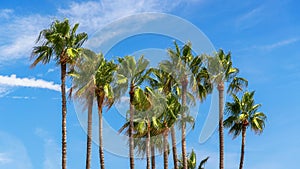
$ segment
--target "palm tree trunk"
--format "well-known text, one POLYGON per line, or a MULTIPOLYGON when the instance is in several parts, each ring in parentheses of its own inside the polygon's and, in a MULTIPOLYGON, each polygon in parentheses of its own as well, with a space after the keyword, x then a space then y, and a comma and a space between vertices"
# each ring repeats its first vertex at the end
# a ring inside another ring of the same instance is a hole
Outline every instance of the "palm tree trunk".
POLYGON ((244 155, 245 151, 244 153, 245 145, 246 131, 246 126, 243 126, 242 133, 242 140, 241 151, 240 164, 239 169, 243 169, 244 157, 244 155))
POLYGON ((148 120, 148 127, 147 132, 146 145, 146 149, 147 163, 147 169, 150 169, 150 155, 151 157, 150 152, 150 120, 148 120))
POLYGON ((133 87, 131 84, 129 93, 130 97, 130 117, 129 134, 129 148, 130 164, 130 169, 134 169, 134 141, 132 136, 134 127, 133 121, 134 119, 134 105, 131 103, 133 103, 134 95, 134 85, 133 87))
POLYGON ((86 161, 86 169, 90 169, 91 156, 92 142, 92 114, 93 100, 93 96, 89 96, 88 101, 88 120, 87 133, 88 131, 87 138, 87 144, 86 161))
POLYGON ((164 143, 164 154, 163 152, 164 160, 164 169, 168 169, 168 131, 169 133, 168 128, 166 128, 164 132, 163 143, 164 141, 163 145, 164 143))
MULTIPOLYGON (((184 120, 186 116, 186 112, 183 112, 182 115, 182 149, 183 165, 183 169, 188 169, 187 166, 187 161, 186 144, 186 124, 184 120)), ((185 78, 182 83, 182 106, 184 107, 186 106, 186 102, 187 86, 188 82, 187 78, 185 78)))
POLYGON ((102 115, 102 108, 101 111, 98 116, 99 116, 99 151, 100 161, 101 169, 105 169, 104 157, 103 142, 103 130, 102 115))
POLYGON ((224 82, 220 82, 222 83, 218 84, 219 98, 219 152, 220 150, 219 159, 219 169, 224 169, 224 135, 223 126, 223 122, 224 106, 223 108, 224 102, 224 82))
POLYGON ((151 144, 151 167, 152 165, 151 169, 155 169, 156 168, 155 165, 155 148, 153 144, 151 144))
POLYGON ((67 121, 66 120, 67 116, 66 99, 65 83, 66 73, 66 63, 62 62, 61 65, 61 87, 62 105, 62 169, 66 169, 67 167, 67 130, 66 125, 67 121))
POLYGON ((174 169, 178 169, 177 158, 177 153, 176 142, 176 138, 174 126, 172 126, 171 129, 171 133, 172 145, 173 159, 174 165, 174 169))

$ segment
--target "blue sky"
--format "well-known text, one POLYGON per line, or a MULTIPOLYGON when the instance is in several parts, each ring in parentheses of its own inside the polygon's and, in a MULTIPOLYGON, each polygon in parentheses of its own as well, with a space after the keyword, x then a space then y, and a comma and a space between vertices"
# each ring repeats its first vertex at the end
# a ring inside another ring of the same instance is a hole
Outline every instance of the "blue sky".
MULTIPOLYGON (((0 169, 49 169, 60 168, 61 110, 59 87, 59 70, 54 63, 44 66, 38 66, 34 69, 29 68, 30 63, 29 56, 39 31, 48 27, 53 19, 60 19, 68 17, 72 23, 80 22, 80 31, 84 31, 91 35, 113 21, 125 16, 142 12, 162 12, 175 15, 189 21, 200 29, 210 40, 217 49, 221 48, 227 51, 231 51, 234 63, 240 70, 240 75, 250 80, 249 90, 256 90, 256 100, 263 105, 261 110, 267 114, 268 119, 264 133, 259 136, 255 135, 249 130, 247 135, 245 168, 266 169, 297 168, 296 153, 300 151, 299 142, 300 138, 299 134, 300 106, 298 97, 300 80, 300 15, 298 9, 300 2, 291 0, 243 1, 231 0, 227 1, 215 0, 191 0, 187 2, 182 0, 168 0, 161 2, 157 0, 140 1, 134 0, 74 1, 68 0, 64 1, 48 0, 41 1, 35 0, 29 1, 14 0, 0 2, 0 115, 0 169)), ((86 135, 79 122, 72 101, 68 101, 68 168, 85 168, 85 149, 86 135)), ((199 158, 210 156, 207 166, 208 169, 218 168, 218 137, 217 132, 204 144, 199 143, 199 135, 208 111, 210 102, 206 101, 201 105, 195 130, 188 134, 188 150, 195 149, 199 158)), ((172 47, 172 39, 168 38, 148 36, 132 38, 117 45, 111 55, 122 55, 129 54, 144 48, 163 48, 172 47), (159 39, 159 43, 154 43, 159 39)), ((238 167, 240 144, 240 138, 233 140, 225 131, 225 169, 233 169, 238 167)), ((128 159, 106 152, 105 156, 107 168, 128 168, 128 159)), ((92 168, 98 168, 97 144, 93 144, 93 153, 92 168)), ((108 121, 119 117, 114 108, 104 116, 108 121)), ((145 166, 144 160, 137 160, 137 169, 145 166)), ((121 126, 122 120, 111 122, 113 126, 121 126)), ((162 157, 158 156, 158 166, 162 164, 162 157)))

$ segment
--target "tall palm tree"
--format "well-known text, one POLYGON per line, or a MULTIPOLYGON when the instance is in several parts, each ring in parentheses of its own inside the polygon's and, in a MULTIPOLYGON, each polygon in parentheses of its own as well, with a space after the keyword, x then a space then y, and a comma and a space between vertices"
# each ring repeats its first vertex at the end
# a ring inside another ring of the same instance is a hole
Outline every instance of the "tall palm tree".
POLYGON ((166 96, 167 101, 167 105, 166 109, 162 112, 161 117, 157 118, 160 120, 160 126, 162 126, 162 131, 164 143, 164 169, 167 169, 168 167, 168 162, 169 148, 168 135, 171 127, 173 127, 176 122, 178 118, 179 114, 181 114, 183 109, 182 106, 179 101, 178 97, 172 93, 171 93, 166 96))
POLYGON ((223 108, 224 102, 224 84, 225 82, 229 83, 229 87, 228 88, 227 93, 234 93, 244 90, 242 89, 248 85, 248 84, 247 80, 243 78, 237 76, 239 69, 236 68, 232 66, 231 54, 230 52, 226 54, 220 49, 217 53, 215 57, 208 57, 208 72, 210 75, 211 80, 217 87, 219 95, 219 152, 219 167, 220 169, 224 169, 224 135, 223 122, 224 106, 223 108))
POLYGON ((65 169, 67 168, 67 135, 66 122, 67 124, 66 117, 67 113, 66 100, 66 91, 65 82, 67 70, 67 66, 74 64, 78 51, 82 45, 87 39, 87 33, 80 33, 76 34, 79 25, 78 23, 71 27, 67 18, 63 21, 59 21, 57 20, 52 23, 50 27, 41 31, 37 39, 37 46, 34 46, 33 49, 31 59, 35 59, 31 66, 31 67, 35 67, 40 62, 44 64, 49 63, 51 59, 55 59, 56 63, 60 65, 61 71, 61 84, 62 106, 62 168, 65 169))
POLYGON ((117 80, 118 90, 116 90, 116 94, 119 96, 124 95, 127 90, 129 89, 130 104, 129 115, 129 123, 130 121, 129 130, 129 147, 130 165, 130 169, 134 169, 134 142, 133 138, 134 124, 133 125, 134 117, 134 107, 133 103, 134 99, 134 92, 136 89, 136 87, 141 85, 144 81, 146 77, 145 75, 147 66, 149 65, 149 61, 145 60, 143 56, 139 58, 137 62, 136 61, 134 57, 130 56, 126 56, 123 58, 119 58, 119 66, 117 72, 117 80))
MULTIPOLYGON (((173 92, 173 90, 177 91, 180 90, 178 85, 175 80, 170 74, 166 72, 161 69, 157 69, 151 68, 150 71, 153 76, 150 79, 149 77, 149 81, 152 87, 157 90, 161 92, 166 96, 167 96, 173 92)), ((178 169, 177 161, 177 156, 176 137, 176 133, 174 128, 175 122, 174 125, 170 127, 171 135, 172 147, 173 159, 174 169, 178 169)))
MULTIPOLYGON (((175 50, 171 49, 168 50, 169 55, 171 60, 164 61, 160 64, 160 68, 164 71, 169 73, 174 79, 178 79, 177 83, 180 87, 180 92, 177 91, 181 98, 181 102, 183 110, 187 109, 187 96, 192 96, 187 92, 188 86, 192 89, 197 95, 201 101, 205 99, 207 95, 210 91, 209 85, 205 86, 203 83, 204 75, 204 70, 202 64, 203 64, 202 57, 193 57, 191 43, 186 43, 181 49, 174 41, 175 46, 175 50)), ((182 111, 181 118, 181 129, 182 145, 183 165, 184 169, 187 169, 186 138, 186 119, 190 118, 187 111, 182 111)), ((205 80, 205 82, 209 82, 209 80, 205 80)))
POLYGON ((99 151, 100 163, 101 169, 105 169, 104 160, 103 139, 103 125, 102 118, 103 108, 106 106, 108 110, 113 104, 116 98, 113 91, 113 87, 114 75, 117 70, 117 65, 112 61, 107 61, 101 53, 99 56, 100 57, 100 61, 99 66, 96 72, 95 79, 95 84, 96 86, 95 91, 95 95, 97 100, 98 110, 99 130, 99 151))
POLYGON ((226 105, 226 112, 227 112, 229 116, 228 117, 224 122, 224 126, 229 129, 229 133, 233 135, 234 139, 235 138, 241 134, 242 134, 241 154, 240 161, 239 169, 243 169, 244 157, 245 142, 246 136, 246 131, 249 126, 255 133, 262 133, 263 130, 265 126, 266 115, 262 112, 257 111, 261 106, 261 104, 255 104, 254 99, 254 91, 252 92, 245 92, 240 100, 235 94, 231 95, 233 96, 233 102, 227 102, 226 105))
POLYGON ((76 90, 74 97, 74 98, 78 100, 84 104, 84 110, 87 106, 88 112, 87 141, 86 164, 86 169, 90 169, 91 156, 92 142, 92 115, 93 103, 95 96, 96 83, 95 82, 95 75, 98 68, 103 58, 91 51, 87 49, 85 49, 80 52, 80 56, 77 61, 74 68, 74 71, 73 71, 68 74, 73 78, 72 83, 72 87, 70 91, 70 96, 72 96, 72 90, 76 90))

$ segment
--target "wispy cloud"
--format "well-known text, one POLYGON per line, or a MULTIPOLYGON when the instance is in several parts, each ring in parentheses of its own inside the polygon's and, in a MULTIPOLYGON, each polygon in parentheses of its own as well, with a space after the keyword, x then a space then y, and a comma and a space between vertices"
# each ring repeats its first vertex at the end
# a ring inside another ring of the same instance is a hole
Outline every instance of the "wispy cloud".
POLYGON ((264 45, 257 48, 259 48, 265 50, 270 50, 280 47, 295 43, 299 41, 300 39, 300 38, 289 38, 291 39, 287 39, 273 43, 268 45, 264 45))
MULTIPOLYGON (((56 84, 53 83, 55 82, 51 82, 40 79, 30 78, 19 78, 14 74, 13 74, 9 76, 4 76, 0 75, 0 86, 9 87, 27 87, 38 88, 42 88, 56 91, 60 91, 60 85, 56 84)), ((4 89, 2 89, 5 92, 2 92, 2 93, 6 92, 4 87, 4 89)), ((1 88, 0 89, 0 94, 1 92, 1 88)))
POLYGON ((15 99, 27 99, 25 100, 32 99, 36 99, 36 97, 22 96, 13 96, 10 98, 15 99))
POLYGON ((6 95, 10 92, 10 89, 7 87, 1 87, 0 85, 0 98, 6 95))
POLYGON ((269 51, 285 46, 290 45, 296 43, 300 41, 300 38, 298 37, 292 37, 294 38, 290 38, 278 41, 274 43, 269 44, 255 45, 237 50, 238 51, 247 51, 255 49, 263 51, 269 51))
POLYGON ((8 19, 13 12, 13 10, 11 9, 3 9, 1 10, 0 11, 0 19, 8 19))
POLYGON ((85 31, 92 32, 101 28, 107 24, 112 22, 117 19, 125 17, 134 14, 144 12, 166 12, 170 11, 184 1, 182 0, 168 0, 164 1, 158 0, 130 0, 132 1, 124 0, 105 0, 101 1, 96 1, 76 2, 72 2, 68 8, 62 8, 58 10, 58 16, 65 16, 72 19, 75 22, 79 22, 85 31))
POLYGON ((124 0, 105 0, 101 1, 72 2, 67 6, 57 9, 56 14, 50 15, 31 14, 31 15, 20 16, 14 11, 10 9, 4 9, 0 10, 0 17, 1 21, 0 34, 2 35, 0 38, 0 64, 9 63, 6 61, 24 58, 29 58, 31 51, 39 32, 43 29, 48 27, 55 18, 69 18, 73 23, 78 22, 80 23, 80 31, 84 31, 90 34, 100 29, 104 26, 120 18, 131 15, 143 12, 167 12, 171 11, 183 3, 188 3, 183 0, 168 0, 164 1, 158 0, 134 0, 130 1, 124 0))
POLYGON ((262 21, 263 20, 262 13, 264 11, 264 7, 263 6, 259 6, 243 14, 236 19, 236 27, 239 29, 247 29, 256 25, 262 21))
POLYGON ((9 154, 5 153, 1 153, 0 151, 0 166, 3 164, 11 163, 13 161, 10 157, 9 159, 9 154))
POLYGON ((0 34, 3 35, 0 39, 1 40, 0 47, 1 52, 0 55, 0 63, 4 63, 9 60, 13 60, 26 57, 29 58, 31 49, 34 45, 35 41, 40 30, 42 30, 45 26, 49 24, 50 17, 46 16, 43 16, 36 14, 28 16, 18 16, 14 14, 12 10, 8 10, 0 12, 5 18, 1 21, 0 34))

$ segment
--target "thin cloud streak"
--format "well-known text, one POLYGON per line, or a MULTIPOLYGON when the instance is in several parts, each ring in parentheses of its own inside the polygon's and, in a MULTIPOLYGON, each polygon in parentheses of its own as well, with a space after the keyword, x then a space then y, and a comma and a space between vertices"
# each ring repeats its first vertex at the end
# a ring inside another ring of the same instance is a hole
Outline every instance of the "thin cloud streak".
POLYGON ((284 46, 298 42, 300 39, 298 38, 290 38, 292 39, 288 39, 284 40, 271 44, 259 47, 260 48, 266 50, 271 50, 279 47, 284 46))
POLYGON ((263 19, 262 15, 262 11, 265 10, 263 6, 259 6, 246 13, 242 15, 237 18, 235 23, 237 28, 240 29, 247 29, 252 27, 256 25, 262 21, 263 19))
POLYGON ((269 51, 285 46, 290 45, 296 43, 300 41, 300 38, 289 38, 291 39, 286 39, 279 41, 276 42, 271 44, 261 45, 255 45, 248 47, 237 50, 235 50, 239 52, 243 51, 247 51, 251 50, 256 49, 263 51, 269 51))

